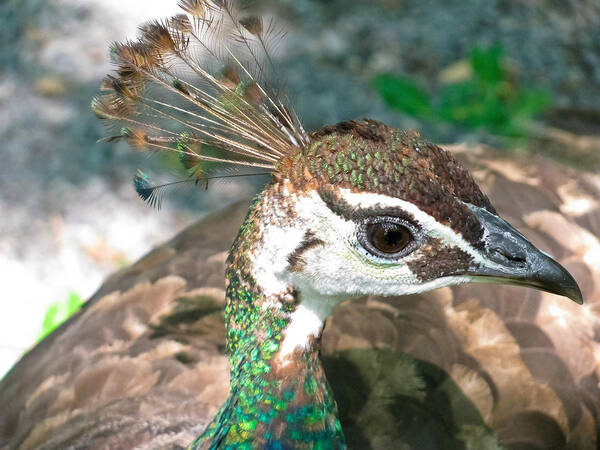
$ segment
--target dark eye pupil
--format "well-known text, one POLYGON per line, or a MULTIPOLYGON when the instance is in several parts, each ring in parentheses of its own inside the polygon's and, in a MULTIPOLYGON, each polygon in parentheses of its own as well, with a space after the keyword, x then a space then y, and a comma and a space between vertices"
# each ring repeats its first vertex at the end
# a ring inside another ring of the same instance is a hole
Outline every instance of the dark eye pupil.
POLYGON ((412 238, 411 234, 407 228, 399 224, 387 222, 383 222, 381 223, 374 223, 367 226, 366 234, 369 241, 376 249, 384 253, 397 253, 406 247, 410 242, 412 238))

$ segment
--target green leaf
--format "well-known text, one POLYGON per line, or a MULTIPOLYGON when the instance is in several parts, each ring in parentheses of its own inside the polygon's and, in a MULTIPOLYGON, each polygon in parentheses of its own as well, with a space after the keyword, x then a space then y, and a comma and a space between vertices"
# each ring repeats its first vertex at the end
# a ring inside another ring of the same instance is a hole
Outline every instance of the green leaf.
POLYGON ((504 55, 503 47, 499 44, 495 44, 487 49, 474 48, 471 53, 470 59, 473 70, 477 77, 483 82, 492 84, 499 83, 505 78, 505 74, 502 63, 504 55))
POLYGON ((469 56, 472 69, 472 78, 444 86, 435 99, 430 101, 426 93, 414 82, 408 79, 386 75, 380 75, 374 78, 374 86, 388 105, 407 114, 431 121, 446 121, 459 126, 474 129, 482 129, 494 134, 519 138, 526 136, 529 125, 534 116, 543 111, 551 105, 551 98, 548 93, 540 90, 519 87, 515 81, 509 77, 505 69, 505 59, 503 49, 499 43, 486 49, 474 48, 469 56))
POLYGON ((374 86, 378 93, 389 106, 402 112, 409 115, 424 118, 430 117, 432 113, 428 96, 416 83, 409 79, 386 74, 380 74, 375 77, 373 81, 374 86))
POLYGON ((37 341, 40 341, 43 339, 67 319, 81 308, 80 307, 85 303, 78 294, 70 292, 66 300, 54 302, 47 309, 42 324, 42 329, 37 341))

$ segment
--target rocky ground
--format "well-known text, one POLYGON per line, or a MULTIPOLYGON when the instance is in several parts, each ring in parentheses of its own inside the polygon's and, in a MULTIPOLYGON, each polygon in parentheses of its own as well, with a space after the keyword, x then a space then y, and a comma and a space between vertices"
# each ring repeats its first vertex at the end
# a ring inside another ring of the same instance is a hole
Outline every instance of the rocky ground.
MULTIPOLYGON (((127 147, 96 142, 104 131, 88 107, 102 76, 108 71, 108 42, 134 36, 138 22, 176 12, 176 0, 8 0, 0 4, 0 266, 2 310, 0 317, 0 375, 36 340, 46 307, 74 292, 85 298, 91 295, 106 275, 129 263, 212 208, 221 207, 260 185, 260 181, 225 185, 169 203, 158 213, 137 199, 130 182, 136 168, 157 164, 133 154, 127 147)), ((285 79, 308 129, 345 119, 371 116, 397 126, 424 129, 428 126, 388 110, 372 89, 370 79, 379 72, 410 74, 430 90, 439 86, 441 72, 467 55, 471 48, 501 42, 510 58, 516 78, 552 91, 555 108, 540 125, 537 147, 571 163, 599 169, 600 39, 600 2, 596 0, 495 0, 468 0, 457 2, 405 0, 343 1, 321 2, 314 0, 264 0, 259 6, 278 15, 290 30, 277 55, 285 79)), ((436 129, 436 139, 451 141, 482 138, 448 126, 436 129)))

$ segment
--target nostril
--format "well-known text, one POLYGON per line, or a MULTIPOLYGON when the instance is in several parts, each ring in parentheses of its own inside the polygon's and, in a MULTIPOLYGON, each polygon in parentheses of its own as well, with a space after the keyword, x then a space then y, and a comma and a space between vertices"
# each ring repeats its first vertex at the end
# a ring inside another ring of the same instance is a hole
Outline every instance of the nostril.
POLYGON ((514 262, 523 263, 527 262, 524 254, 509 254, 507 253, 503 255, 508 259, 514 262))
POLYGON ((500 246, 496 246, 490 249, 490 253, 497 259, 504 261, 513 263, 522 264, 526 263, 526 255, 523 249, 514 244, 512 245, 500 246))

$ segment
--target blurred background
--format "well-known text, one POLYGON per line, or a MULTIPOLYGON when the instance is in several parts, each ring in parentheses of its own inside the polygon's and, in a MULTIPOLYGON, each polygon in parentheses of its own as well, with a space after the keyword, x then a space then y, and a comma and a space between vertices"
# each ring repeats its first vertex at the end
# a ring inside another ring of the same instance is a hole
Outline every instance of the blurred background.
MULTIPOLYGON (((600 0, 464 0, 460 2, 409 0, 259 0, 252 6, 276 17, 289 31, 275 54, 283 81, 306 127, 310 130, 346 119, 371 117, 401 128, 415 128, 437 143, 482 142, 509 152, 539 152, 564 163, 598 173, 600 166, 600 0)), ((129 264, 204 215, 258 189, 265 179, 241 180, 167 200, 160 211, 153 210, 136 197, 131 181, 136 168, 170 170, 168 162, 148 159, 131 151, 126 144, 99 142, 105 131, 88 106, 103 76, 110 71, 108 48, 111 41, 134 38, 139 22, 177 13, 176 0, 1 0, 0 11, 0 377, 27 350, 88 298, 109 274, 129 264)))

